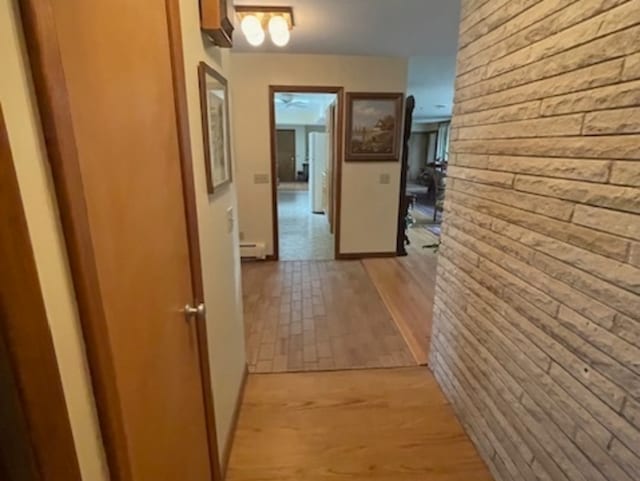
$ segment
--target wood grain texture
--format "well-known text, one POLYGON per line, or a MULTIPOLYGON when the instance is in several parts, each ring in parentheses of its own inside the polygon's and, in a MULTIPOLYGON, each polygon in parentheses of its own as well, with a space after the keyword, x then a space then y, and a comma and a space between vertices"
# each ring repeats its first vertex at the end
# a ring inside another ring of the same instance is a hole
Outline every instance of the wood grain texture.
POLYGON ((422 245, 433 244, 437 239, 423 228, 410 228, 409 233, 411 243, 407 248, 408 256, 389 259, 364 259, 363 263, 374 284, 418 364, 425 365, 428 361, 436 277, 437 255, 431 250, 423 249, 422 245))
POLYGON ((184 322, 183 306, 193 300, 178 130, 174 92, 174 74, 166 2, 155 2, 144 7, 127 2, 76 2, 22 2, 29 46, 46 135, 70 256, 102 428, 112 477, 116 480, 148 479, 211 479, 198 343, 195 327, 184 322))
MULTIPOLYGON (((186 87, 184 52, 183 48, 179 0, 165 0, 167 15, 171 53, 171 62, 180 159, 189 251, 189 257, 193 295, 193 306, 204 302, 204 286, 201 257, 193 160, 190 136, 187 92, 186 87)), ((209 452, 214 480, 223 479, 217 440, 215 407, 214 403, 207 329, 207 322, 198 322, 196 327, 202 389, 206 418, 209 452)))
POLYGON ((340 481, 357 480, 386 481, 491 481, 491 477, 427 368, 409 368, 291 374, 250 375, 228 470, 227 481, 340 481))
POLYGON ((102 436, 110 473, 115 481, 128 481, 132 479, 129 456, 126 447, 122 413, 119 404, 111 349, 102 342, 107 336, 106 321, 94 258, 94 253, 88 222, 88 210, 82 187, 80 163, 70 110, 69 97, 62 60, 52 2, 30 1, 19 2, 29 58, 48 156, 55 187, 79 312, 85 340, 88 346, 97 346, 97 349, 87 349, 87 354, 102 436))
MULTIPOLYGON (((19 438, 20 444, 0 448, 3 455, 11 455, 13 459, 0 459, 5 468, 14 475, 21 473, 28 479, 47 481, 82 481, 63 389, 34 257, 5 124, 0 106, 0 204, 2 208, 0 219, 0 263, 2 270, 0 277, 0 339, 2 353, 3 373, 0 388, 5 388, 9 379, 11 386, 8 393, 3 390, 2 408, 11 406, 16 415, 9 425, 3 424, 0 441, 15 443, 19 438), (23 460, 17 454, 24 454, 23 460)), ((2 420, 9 414, 3 410, 2 420)))
POLYGON ((250 372, 306 371, 376 367, 412 366, 416 364, 408 348, 360 261, 292 261, 278 263, 260 262, 243 264, 243 291, 248 361, 250 372))

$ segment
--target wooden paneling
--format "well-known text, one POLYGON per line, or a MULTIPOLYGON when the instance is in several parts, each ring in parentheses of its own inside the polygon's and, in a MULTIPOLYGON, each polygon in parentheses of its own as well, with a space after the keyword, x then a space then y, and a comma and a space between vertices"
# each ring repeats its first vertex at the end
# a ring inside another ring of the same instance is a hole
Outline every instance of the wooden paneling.
POLYGON ((298 481, 303 480, 326 481, 362 480, 381 481, 492 481, 490 475, 428 370, 414 367, 410 368, 291 374, 250 375, 243 404, 228 472, 228 481, 256 481, 261 480, 298 481))
POLYGON ((212 411, 208 411, 203 360, 207 360, 202 324, 186 323, 182 309, 201 295, 189 265, 199 256, 192 255, 186 218, 195 211, 185 206, 184 195, 192 181, 180 160, 187 138, 180 100, 176 98, 177 52, 171 41, 179 37, 175 30, 179 20, 166 17, 177 12, 176 6, 159 1, 143 6, 128 2, 101 1, 87 2, 22 2, 29 51, 70 258, 111 475, 116 480, 187 478, 206 481, 217 474, 214 440, 212 411))
MULTIPOLYGON (((189 256, 194 306, 204 302, 204 285, 200 247, 193 160, 190 136, 187 92, 186 88, 185 65, 180 16, 180 0, 166 0, 168 24, 171 50, 171 60, 179 147, 186 221, 189 246, 189 256)), ((210 358, 208 342, 207 322, 197 322, 196 328, 202 385, 202 391, 206 416, 209 451, 215 479, 222 479, 216 430, 216 420, 211 373, 210 358)))
POLYGON ((3 453, 15 456, 3 467, 14 475, 19 473, 11 468, 14 463, 20 463, 19 470, 27 480, 58 481, 82 481, 54 348, 25 216, 3 116, 0 108, 0 203, 2 210, 0 217, 0 263, 2 270, 0 277, 0 338, 4 376, 1 388, 10 388, 10 393, 4 392, 3 397, 3 406, 15 410, 11 425, 4 425, 0 440, 16 444, 2 448, 3 453))

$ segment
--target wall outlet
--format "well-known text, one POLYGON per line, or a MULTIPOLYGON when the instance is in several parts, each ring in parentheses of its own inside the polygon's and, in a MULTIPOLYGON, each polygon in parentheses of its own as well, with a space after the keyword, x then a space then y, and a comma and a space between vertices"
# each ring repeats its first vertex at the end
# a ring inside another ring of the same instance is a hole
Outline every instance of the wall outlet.
POLYGON ((229 207, 226 211, 228 233, 232 233, 233 231, 235 219, 234 221, 234 212, 233 207, 229 207))
POLYGON ((269 174, 254 174, 254 184, 269 184, 269 174))
POLYGON ((390 174, 384 173, 386 174, 380 174, 379 180, 379 184, 385 185, 390 184, 390 174))

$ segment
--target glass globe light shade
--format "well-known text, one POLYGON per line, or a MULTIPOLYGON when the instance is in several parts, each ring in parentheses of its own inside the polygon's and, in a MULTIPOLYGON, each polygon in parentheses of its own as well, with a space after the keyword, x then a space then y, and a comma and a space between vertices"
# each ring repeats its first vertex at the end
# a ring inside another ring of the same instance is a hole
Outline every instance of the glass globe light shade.
POLYGON ((255 33, 256 34, 249 35, 245 35, 247 40, 249 44, 255 47, 262 45, 264 41, 266 36, 264 30, 260 30, 255 33))
POLYGON ((241 29, 247 39, 250 37, 255 37, 259 35, 258 31, 263 31, 262 25, 258 18, 254 15, 247 15, 242 19, 241 24, 241 29))
POLYGON ((288 44, 290 37, 289 26, 285 18, 281 16, 273 16, 269 21, 268 27, 271 38, 273 42, 276 46, 282 47, 288 44))

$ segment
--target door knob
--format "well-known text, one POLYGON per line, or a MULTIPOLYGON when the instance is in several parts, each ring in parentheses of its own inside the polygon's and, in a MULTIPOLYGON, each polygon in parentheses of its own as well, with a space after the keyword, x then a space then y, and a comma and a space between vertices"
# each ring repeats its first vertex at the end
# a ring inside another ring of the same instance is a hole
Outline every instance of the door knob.
POLYGON ((189 320, 193 318, 197 318, 204 319, 206 312, 206 308, 203 302, 194 307, 189 304, 185 305, 184 311, 186 319, 189 320))

